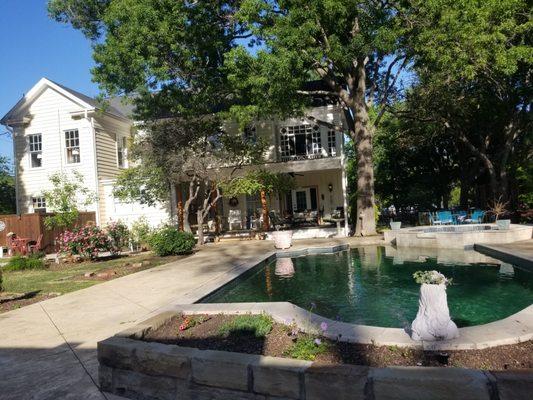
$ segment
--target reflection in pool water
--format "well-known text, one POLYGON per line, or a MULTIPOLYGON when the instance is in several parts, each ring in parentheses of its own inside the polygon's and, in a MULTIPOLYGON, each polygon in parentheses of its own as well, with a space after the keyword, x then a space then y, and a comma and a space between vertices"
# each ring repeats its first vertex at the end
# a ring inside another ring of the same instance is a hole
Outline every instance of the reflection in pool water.
POLYGON ((294 264, 291 258, 278 258, 275 262, 275 274, 279 277, 284 277, 289 278, 293 276, 295 272, 294 265, 294 264))
POLYGON ((427 249, 406 251, 376 246, 366 246, 332 254, 323 254, 292 258, 280 258, 267 265, 258 266, 207 298, 204 302, 255 302, 288 301, 307 309, 311 303, 317 304, 314 312, 327 317, 353 323, 389 327, 407 327, 415 317, 418 305, 418 286, 411 276, 415 271, 436 269, 453 279, 453 285, 448 288, 448 300, 452 319, 461 327, 481 324, 504 318, 530 305, 533 301, 533 274, 473 251, 434 251, 427 249))

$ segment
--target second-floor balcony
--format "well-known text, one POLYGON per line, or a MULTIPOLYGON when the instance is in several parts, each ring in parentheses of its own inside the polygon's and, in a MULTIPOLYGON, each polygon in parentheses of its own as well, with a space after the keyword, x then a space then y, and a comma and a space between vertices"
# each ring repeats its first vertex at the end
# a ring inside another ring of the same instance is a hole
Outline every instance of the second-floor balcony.
POLYGON ((287 126, 280 128, 280 148, 279 161, 283 162, 316 159, 330 157, 335 157, 340 154, 340 141, 337 140, 338 133, 333 129, 325 131, 317 125, 305 124, 307 125, 287 126))

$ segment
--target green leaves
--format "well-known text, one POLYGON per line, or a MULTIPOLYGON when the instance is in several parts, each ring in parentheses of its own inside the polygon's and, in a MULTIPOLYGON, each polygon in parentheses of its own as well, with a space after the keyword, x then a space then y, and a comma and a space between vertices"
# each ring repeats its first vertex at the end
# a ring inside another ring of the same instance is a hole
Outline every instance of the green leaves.
POLYGON ((221 185, 224 194, 228 196, 249 195, 257 194, 263 191, 268 194, 275 193, 284 193, 290 190, 294 187, 294 179, 286 174, 270 172, 262 169, 248 171, 244 176, 231 179, 230 181, 221 185))
POLYGON ((71 175, 59 172, 53 174, 49 176, 49 180, 53 188, 42 193, 46 200, 47 209, 55 213, 53 216, 46 217, 44 221, 47 229, 71 227, 76 221, 78 217, 80 207, 85 207, 93 203, 96 199, 96 194, 84 185, 84 176, 78 171, 74 170, 71 175))
POLYGON ((15 179, 11 173, 11 169, 8 158, 0 156, 0 214, 11 214, 16 212, 16 202, 15 179))

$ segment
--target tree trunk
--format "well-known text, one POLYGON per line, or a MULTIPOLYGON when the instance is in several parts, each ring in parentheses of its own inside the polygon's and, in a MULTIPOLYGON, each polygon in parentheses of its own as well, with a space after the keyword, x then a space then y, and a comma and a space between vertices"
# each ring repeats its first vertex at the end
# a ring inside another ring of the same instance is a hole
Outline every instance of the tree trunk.
POLYGON ((183 214, 183 228, 185 232, 193 233, 190 226, 189 219, 189 215, 190 207, 192 203, 197 197, 200 187, 197 183, 196 179, 192 179, 189 183, 189 196, 184 205, 183 214))
POLYGON ((262 209, 263 219, 263 229, 264 231, 268 231, 270 229, 269 218, 267 200, 266 196, 266 192, 263 190, 261 190, 260 195, 262 209))
POLYGON ((178 228, 180 231, 184 231, 184 212, 183 197, 181 189, 181 185, 178 185, 176 192, 177 196, 177 208, 178 224, 178 228))
POLYGON ((203 223, 204 218, 203 214, 203 210, 198 209, 197 214, 197 225, 198 245, 204 245, 203 223))
POLYGON ((366 83, 366 76, 364 62, 363 60, 358 60, 354 94, 352 111, 354 116, 354 130, 352 133, 352 138, 356 144, 357 158, 357 219, 355 235, 360 236, 376 235, 376 224, 374 212, 374 180, 373 161, 372 128, 370 124, 367 107, 365 99, 366 83))

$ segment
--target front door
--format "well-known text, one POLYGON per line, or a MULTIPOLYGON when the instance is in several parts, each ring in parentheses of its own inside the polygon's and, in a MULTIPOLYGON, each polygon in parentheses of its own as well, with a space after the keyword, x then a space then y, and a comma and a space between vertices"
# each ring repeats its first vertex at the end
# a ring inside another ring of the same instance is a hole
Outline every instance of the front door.
POLYGON ((318 211, 318 193, 316 187, 309 187, 307 188, 301 188, 292 190, 292 205, 293 211, 299 212, 308 211, 318 211))

